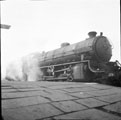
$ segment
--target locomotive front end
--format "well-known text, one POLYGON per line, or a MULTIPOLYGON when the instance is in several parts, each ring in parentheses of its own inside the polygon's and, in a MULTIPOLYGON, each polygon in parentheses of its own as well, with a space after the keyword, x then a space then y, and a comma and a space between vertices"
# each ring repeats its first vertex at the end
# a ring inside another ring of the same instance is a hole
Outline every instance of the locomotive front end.
POLYGON ((97 36, 94 41, 94 42, 93 46, 94 44, 93 48, 95 52, 95 55, 98 61, 102 62, 106 62, 110 61, 112 54, 112 47, 108 39, 104 36, 100 35, 101 36, 97 36))

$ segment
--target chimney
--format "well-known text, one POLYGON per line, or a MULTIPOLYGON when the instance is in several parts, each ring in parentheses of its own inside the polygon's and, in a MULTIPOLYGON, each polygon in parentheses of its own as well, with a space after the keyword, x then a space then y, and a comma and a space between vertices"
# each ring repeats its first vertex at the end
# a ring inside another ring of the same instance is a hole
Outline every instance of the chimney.
POLYGON ((92 31, 88 33, 90 39, 91 38, 92 38, 96 36, 97 32, 93 31, 92 31))
POLYGON ((100 36, 104 35, 103 34, 103 32, 100 32, 100 36))

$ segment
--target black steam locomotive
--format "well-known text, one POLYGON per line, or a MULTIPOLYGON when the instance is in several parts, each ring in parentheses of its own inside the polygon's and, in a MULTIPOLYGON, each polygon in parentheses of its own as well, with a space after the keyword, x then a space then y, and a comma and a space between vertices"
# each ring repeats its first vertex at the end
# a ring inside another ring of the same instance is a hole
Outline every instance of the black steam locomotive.
POLYGON ((61 48, 47 52, 43 52, 40 57, 40 63, 39 63, 41 71, 43 72, 43 79, 46 80, 58 80, 77 81, 103 81, 108 82, 121 83, 120 76, 121 78, 121 66, 119 62, 118 61, 114 62, 110 62, 110 61, 112 54, 112 47, 108 39, 107 39, 101 32, 99 36, 96 36, 97 33, 94 31, 88 33, 89 37, 83 41, 73 44, 65 43, 61 44, 61 48))

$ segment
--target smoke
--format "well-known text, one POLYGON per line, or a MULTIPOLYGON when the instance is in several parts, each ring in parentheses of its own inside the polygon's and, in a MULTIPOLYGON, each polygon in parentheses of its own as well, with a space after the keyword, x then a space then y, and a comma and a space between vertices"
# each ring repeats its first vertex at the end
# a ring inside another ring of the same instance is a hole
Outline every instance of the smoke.
POLYGON ((26 80, 29 81, 36 81, 41 80, 42 74, 43 76, 42 72, 39 67, 39 59, 41 54, 39 53, 33 53, 29 55, 22 58, 22 66, 23 78, 26 82, 26 80))
POLYGON ((5 76, 8 80, 12 80, 13 81, 14 80, 18 81, 22 80, 22 74, 23 76, 22 69, 21 65, 22 67, 22 61, 18 60, 16 61, 14 61, 9 64, 6 69, 6 76, 5 76))
POLYGON ((42 76, 43 74, 39 67, 39 61, 41 54, 39 53, 33 53, 31 54, 30 54, 21 58, 20 60, 14 61, 10 64, 8 66, 6 70, 6 77, 8 80, 21 81, 37 81, 42 80, 42 76))

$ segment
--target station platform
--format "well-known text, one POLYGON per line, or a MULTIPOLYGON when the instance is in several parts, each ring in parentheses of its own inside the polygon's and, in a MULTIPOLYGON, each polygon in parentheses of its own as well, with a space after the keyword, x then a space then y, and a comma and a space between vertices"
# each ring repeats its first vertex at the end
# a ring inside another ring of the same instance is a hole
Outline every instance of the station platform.
POLYGON ((50 82, 45 81, 33 82, 24 82, 6 81, 2 81, 1 84, 1 90, 2 94, 1 97, 2 105, 2 114, 3 120, 66 120, 64 119, 71 120, 121 120, 121 88, 112 86, 104 85, 96 83, 92 83, 70 82, 50 82))

